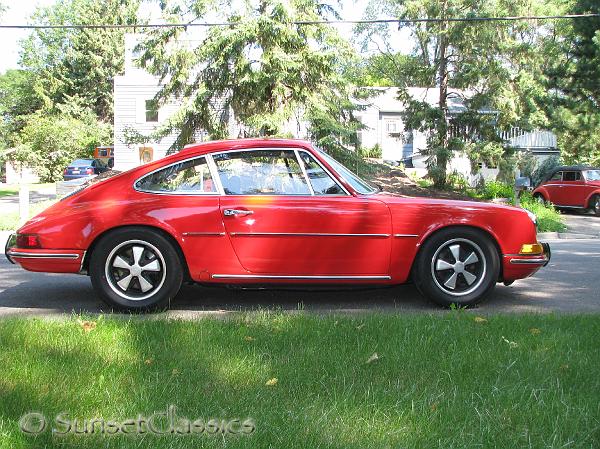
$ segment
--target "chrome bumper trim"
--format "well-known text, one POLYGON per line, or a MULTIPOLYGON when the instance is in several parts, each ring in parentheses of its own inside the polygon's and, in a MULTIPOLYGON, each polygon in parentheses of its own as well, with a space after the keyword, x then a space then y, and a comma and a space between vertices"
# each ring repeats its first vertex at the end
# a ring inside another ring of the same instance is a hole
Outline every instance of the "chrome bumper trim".
POLYGON ((14 233, 10 234, 5 244, 5 256, 10 263, 15 264, 15 261, 11 258, 9 252, 10 254, 9 248, 16 244, 16 235, 17 234, 14 233))
POLYGON ((550 260, 546 258, 537 258, 535 259, 511 259, 510 262, 511 264, 522 265, 530 265, 528 264, 534 265, 545 264, 550 260))
POLYGON ((419 235, 413 234, 394 234, 393 236, 396 238, 414 238, 419 237, 419 235))
POLYGON ((15 251, 9 251, 8 254, 9 256, 17 258, 29 258, 52 259, 77 259, 80 257, 79 254, 69 253, 26 253, 15 251))
POLYGON ((224 274, 213 274, 212 279, 262 279, 275 280, 280 279, 287 280, 285 279, 294 280, 391 280, 391 276, 322 276, 300 275, 246 275, 224 274))

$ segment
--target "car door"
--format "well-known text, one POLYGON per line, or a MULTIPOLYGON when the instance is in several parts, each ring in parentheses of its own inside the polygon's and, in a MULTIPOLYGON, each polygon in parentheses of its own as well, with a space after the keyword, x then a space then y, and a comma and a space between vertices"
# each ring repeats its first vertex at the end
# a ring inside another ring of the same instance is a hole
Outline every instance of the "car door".
POLYGON ((570 170, 563 172, 562 182, 558 194, 558 199, 556 203, 564 206, 583 207, 585 200, 585 195, 584 185, 580 171, 570 170))
POLYGON ((249 273, 297 278, 357 278, 364 277, 387 278, 389 274, 391 242, 391 215, 386 205, 377 199, 366 196, 352 196, 309 152, 288 149, 258 149, 227 152, 212 156, 225 193, 221 198, 220 206, 225 229, 240 263, 249 273))
POLYGON ((544 185, 545 190, 548 192, 548 199, 551 203, 556 204, 560 204, 559 202, 562 186, 562 180, 563 172, 559 171, 554 174, 544 185))

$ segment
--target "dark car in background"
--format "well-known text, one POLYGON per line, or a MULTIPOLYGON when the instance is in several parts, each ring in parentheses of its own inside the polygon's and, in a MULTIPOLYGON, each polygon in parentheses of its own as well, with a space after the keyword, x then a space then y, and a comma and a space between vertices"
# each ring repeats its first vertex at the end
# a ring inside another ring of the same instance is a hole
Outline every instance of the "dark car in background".
POLYGON ((64 170, 63 177, 64 180, 69 180, 96 175, 103 173, 109 169, 105 163, 102 160, 90 158, 91 159, 78 159, 74 161, 64 170))

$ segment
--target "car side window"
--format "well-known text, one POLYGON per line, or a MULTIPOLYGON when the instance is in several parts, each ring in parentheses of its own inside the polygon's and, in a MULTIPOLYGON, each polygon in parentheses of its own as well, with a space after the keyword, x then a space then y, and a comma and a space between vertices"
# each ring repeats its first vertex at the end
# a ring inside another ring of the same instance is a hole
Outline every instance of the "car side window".
POLYGON ((294 150, 270 150, 250 150, 221 153, 213 156, 225 194, 232 195, 312 195, 297 159, 294 150))
POLYGON ((212 179, 208 165, 204 157, 194 159, 185 161, 171 165, 148 175, 137 181, 135 185, 136 189, 148 192, 165 193, 179 193, 186 194, 217 193, 216 187, 212 179))
POLYGON ((306 172, 312 186, 315 195, 345 195, 346 193, 336 181, 320 166, 312 156, 305 152, 300 152, 300 157, 305 167, 306 172))
POLYGON ((576 181, 577 179, 577 172, 573 171, 568 171, 563 173, 563 181, 576 181))
POLYGON ((557 172, 551 177, 550 181, 562 181, 562 172, 557 172))

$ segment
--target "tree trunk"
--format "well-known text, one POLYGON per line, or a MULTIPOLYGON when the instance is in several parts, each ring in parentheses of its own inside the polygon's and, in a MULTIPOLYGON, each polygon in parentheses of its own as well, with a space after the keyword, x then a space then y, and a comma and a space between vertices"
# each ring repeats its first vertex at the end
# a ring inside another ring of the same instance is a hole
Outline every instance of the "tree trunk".
MULTIPOLYGON (((446 172, 448 160, 448 149, 449 145, 448 126, 448 109, 447 105, 448 89, 448 80, 449 76, 448 69, 448 60, 447 56, 448 44, 446 33, 448 29, 448 21, 442 21, 441 26, 439 40, 439 66, 438 70, 440 122, 437 129, 438 137, 434 151, 435 157, 434 185, 439 188, 444 187, 446 182, 446 172)), ((447 18, 447 0, 444 0, 442 6, 442 14, 443 18, 447 18)))

